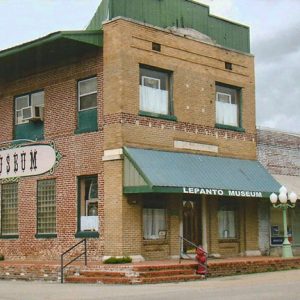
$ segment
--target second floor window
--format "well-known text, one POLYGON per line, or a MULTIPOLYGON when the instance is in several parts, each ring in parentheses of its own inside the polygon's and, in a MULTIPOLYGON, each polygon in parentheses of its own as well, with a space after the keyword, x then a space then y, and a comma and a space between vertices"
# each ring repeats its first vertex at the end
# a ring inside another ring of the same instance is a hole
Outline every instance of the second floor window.
POLYGON ((240 127, 240 122, 239 118, 240 110, 240 88, 232 87, 226 85, 216 84, 216 122, 217 124, 233 126, 240 127))
POLYGON ((97 106, 97 79, 98 78, 95 77, 87 79, 78 82, 78 110, 81 111, 90 109, 98 107, 97 106))
POLYGON ((171 115, 171 72, 161 70, 143 66, 140 66, 140 110, 144 112, 154 113, 158 114, 167 115, 171 115))
POLYGON ((15 97, 15 124, 18 125, 26 123, 28 123, 30 119, 31 119, 37 118, 35 117, 42 118, 42 112, 37 108, 42 107, 44 107, 44 91, 40 91, 32 93, 31 93, 20 96, 15 97))

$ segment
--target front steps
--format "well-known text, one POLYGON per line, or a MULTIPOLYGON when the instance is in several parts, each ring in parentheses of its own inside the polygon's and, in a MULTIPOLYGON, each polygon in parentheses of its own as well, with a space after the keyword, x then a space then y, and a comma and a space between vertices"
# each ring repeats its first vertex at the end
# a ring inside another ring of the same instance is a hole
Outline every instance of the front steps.
POLYGON ((203 279, 204 277, 196 274, 196 270, 197 264, 193 263, 189 264, 173 264, 145 265, 126 267, 126 269, 115 272, 107 270, 81 271, 76 274, 68 274, 65 278, 65 282, 74 283, 98 283, 121 284, 139 284, 171 282, 177 282, 197 280, 203 279))
MULTIPOLYGON (((66 268, 64 276, 65 282, 84 283, 125 284, 142 284, 153 283, 174 282, 194 280, 200 280, 204 278, 200 275, 196 275, 197 263, 193 261, 182 261, 181 265, 177 261, 171 260, 164 261, 149 261, 141 263, 137 263, 120 265, 106 265, 96 262, 89 262, 88 266, 84 266, 83 262, 77 262, 66 268)), ((237 258, 217 259, 209 259, 208 264, 208 278, 222 276, 266 272, 283 270, 300 269, 300 257, 285 259, 278 257, 235 257, 237 258)), ((58 261, 0 261, 0 279, 17 280, 32 280, 53 281, 60 282, 60 265, 58 261)))

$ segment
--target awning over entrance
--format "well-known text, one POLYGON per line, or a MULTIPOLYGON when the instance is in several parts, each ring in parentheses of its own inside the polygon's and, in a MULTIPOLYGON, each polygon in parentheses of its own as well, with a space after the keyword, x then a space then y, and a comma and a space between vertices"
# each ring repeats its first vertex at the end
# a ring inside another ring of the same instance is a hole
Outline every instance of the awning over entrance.
POLYGON ((272 192, 277 192, 280 187, 280 185, 266 170, 260 163, 256 161, 217 157, 194 154, 130 148, 124 147, 124 193, 176 193, 199 194, 222 196, 251 197, 268 198, 272 192))

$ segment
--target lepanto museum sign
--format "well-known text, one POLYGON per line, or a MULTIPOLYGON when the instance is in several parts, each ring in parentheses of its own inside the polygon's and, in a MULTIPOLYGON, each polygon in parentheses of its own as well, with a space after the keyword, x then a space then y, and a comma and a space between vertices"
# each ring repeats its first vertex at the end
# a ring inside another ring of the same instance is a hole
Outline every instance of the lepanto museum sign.
POLYGON ((0 179, 4 179, 20 177, 40 175, 49 172, 51 173, 54 169, 61 157, 60 153, 56 150, 54 146, 49 144, 32 144, 34 145, 23 146, 19 146, 15 148, 9 148, 0 150, 0 179))
POLYGON ((221 196, 227 196, 246 197, 251 197, 260 198, 264 197, 262 192, 244 191, 234 190, 214 189, 201 188, 189 187, 184 187, 183 189, 183 193, 192 194, 214 195, 221 196))

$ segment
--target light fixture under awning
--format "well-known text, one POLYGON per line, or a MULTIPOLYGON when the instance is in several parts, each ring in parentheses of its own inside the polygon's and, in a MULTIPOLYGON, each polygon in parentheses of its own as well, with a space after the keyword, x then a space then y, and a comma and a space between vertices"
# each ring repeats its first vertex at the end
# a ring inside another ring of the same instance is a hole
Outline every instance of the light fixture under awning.
POLYGON ((124 161, 124 194, 139 193, 179 193, 200 194, 222 196, 249 197, 268 198, 271 193, 279 191, 280 185, 267 171, 258 161, 218 157, 186 153, 130 148, 125 147, 124 152, 125 156, 124 161))

